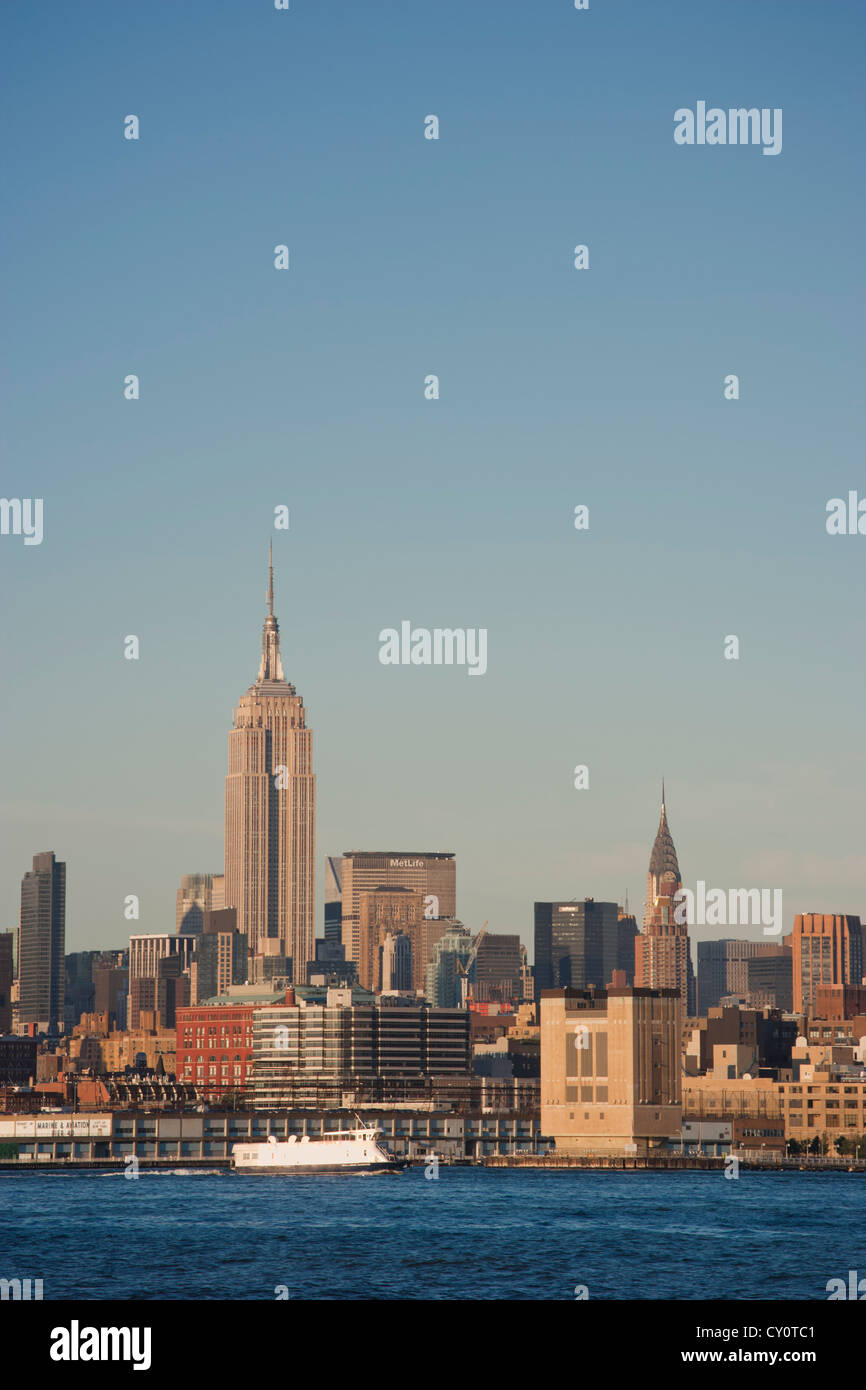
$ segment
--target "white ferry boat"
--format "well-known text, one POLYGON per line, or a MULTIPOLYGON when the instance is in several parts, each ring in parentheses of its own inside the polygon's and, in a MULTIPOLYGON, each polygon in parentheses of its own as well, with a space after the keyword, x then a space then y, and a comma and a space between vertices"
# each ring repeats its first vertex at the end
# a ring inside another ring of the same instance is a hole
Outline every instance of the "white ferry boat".
POLYGON ((394 1157, 380 1141, 381 1130, 374 1127, 365 1127, 359 1123, 359 1128, 325 1133, 319 1138, 292 1135, 284 1142, 272 1135, 264 1142, 241 1142, 232 1147, 233 1168, 240 1172, 293 1172, 398 1171, 406 1165, 394 1157))

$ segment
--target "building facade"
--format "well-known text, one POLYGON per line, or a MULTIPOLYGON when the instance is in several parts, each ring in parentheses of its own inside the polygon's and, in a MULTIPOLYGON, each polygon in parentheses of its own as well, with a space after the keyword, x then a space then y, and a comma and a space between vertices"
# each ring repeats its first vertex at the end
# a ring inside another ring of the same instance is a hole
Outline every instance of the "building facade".
POLYGON ((543 992, 540 1001, 541 1070, 541 1132, 555 1141, 557 1151, 576 1154, 643 1155, 679 1136, 681 1127, 681 1060, 682 1003, 678 990, 650 990, 626 986, 597 991, 563 989, 543 992))
POLYGON ((227 1004, 199 1005, 178 1009, 176 1023, 177 1078, 181 1082, 195 1085, 200 1094, 206 1098, 217 1097, 231 1091, 245 1091, 252 1058, 254 1005, 227 1004))
POLYGON ((292 1005, 256 1010, 253 1029, 254 1043, 253 1094, 256 1107, 347 1104, 363 1101, 409 1100, 424 1094, 435 1079, 444 1078, 468 1083, 470 1069, 469 1020, 465 1010, 437 1009, 399 999, 373 999, 368 991, 347 989, 312 990, 307 987, 292 1005))

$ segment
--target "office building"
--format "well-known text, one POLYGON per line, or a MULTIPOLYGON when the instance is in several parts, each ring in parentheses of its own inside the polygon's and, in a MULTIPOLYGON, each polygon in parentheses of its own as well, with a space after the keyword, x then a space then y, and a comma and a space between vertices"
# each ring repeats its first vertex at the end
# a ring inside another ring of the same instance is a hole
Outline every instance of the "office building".
POLYGON ((279 626, 274 613, 273 568, 271 563, 260 667, 256 681, 239 700, 229 741, 229 764, 226 782, 225 906, 237 909, 237 927, 247 938, 251 955, 283 955, 291 958, 296 981, 305 979, 308 962, 314 958, 315 924, 315 783, 312 736, 301 695, 285 680, 280 653, 279 626))
MULTIPOLYGON (((361 894, 383 888, 405 888, 420 895, 423 917, 427 920, 455 917, 456 911, 456 867, 454 854, 410 851, 371 852, 349 851, 342 856, 341 882, 342 938, 348 960, 360 961, 361 894)), ((422 971, 427 962, 419 964, 422 971)))
POLYGON ((694 1013, 696 1006, 696 990, 690 951, 687 922, 677 922, 679 904, 676 896, 682 884, 676 851, 667 820, 664 787, 663 783, 660 822, 651 854, 647 876, 646 899, 642 933, 635 938, 634 982, 639 988, 679 990, 689 1016, 694 1013))
POLYGON ((480 1002, 496 1001, 505 1002, 516 1002, 523 998, 521 980, 524 957, 524 951, 518 934, 490 933, 485 931, 479 934, 475 959, 470 972, 470 980, 473 998, 480 1002))
POLYGON ((433 1009, 422 1003, 384 997, 376 1000, 365 989, 312 989, 295 990, 294 1003, 255 1010, 253 1084, 254 1103, 260 1107, 345 1104, 347 1094, 354 1098, 352 1103, 395 1102, 427 1097, 436 1078, 469 1080, 470 1067, 468 1014, 462 1010, 433 1009))
POLYGON ((625 971, 627 983, 633 982, 636 929, 634 918, 622 915, 616 903, 596 901, 590 898, 581 901, 559 902, 536 902, 534 906, 535 960, 535 991, 556 988, 601 988, 609 983, 615 970, 625 971))
POLYGON ((790 947, 785 947, 759 955, 747 961, 747 1000, 754 1007, 768 1006, 789 1012, 793 1011, 793 961, 790 947))

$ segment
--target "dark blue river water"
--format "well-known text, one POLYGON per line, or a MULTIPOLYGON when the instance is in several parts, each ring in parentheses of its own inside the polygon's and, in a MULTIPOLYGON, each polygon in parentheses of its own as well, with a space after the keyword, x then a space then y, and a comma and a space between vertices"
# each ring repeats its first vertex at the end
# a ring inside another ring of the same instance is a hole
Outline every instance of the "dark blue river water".
POLYGON ((590 1299, 827 1299, 826 1282, 856 1269, 866 1277, 866 1177, 847 1173, 748 1173, 727 1181, 721 1172, 638 1173, 494 1170, 442 1167, 434 1180, 417 1167, 398 1175, 276 1176, 218 1173, 142 1173, 136 1181, 119 1174, 76 1173, 0 1174, 0 1277, 43 1278, 44 1299, 274 1299, 280 1286, 294 1299, 574 1299, 576 1286, 585 1285, 590 1299))

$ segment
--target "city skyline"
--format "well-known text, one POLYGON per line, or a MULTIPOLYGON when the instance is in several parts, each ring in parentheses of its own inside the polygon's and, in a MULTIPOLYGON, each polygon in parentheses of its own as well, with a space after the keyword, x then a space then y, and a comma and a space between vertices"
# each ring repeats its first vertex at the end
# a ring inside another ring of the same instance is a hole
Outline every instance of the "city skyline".
POLYGON ((530 938, 532 901, 576 895, 639 902, 656 789, 664 772, 683 865, 709 883, 781 886, 787 932, 797 911, 866 912, 860 827, 866 822, 866 758, 858 742, 863 688, 862 537, 827 534, 826 502, 863 486, 859 390, 864 368, 858 234, 865 195, 856 168, 857 7, 786 7, 782 45, 774 13, 732 0, 707 45, 706 20, 692 5, 496 6, 496 64, 485 10, 442 0, 433 32, 413 7, 392 6, 384 47, 352 5, 258 18, 222 7, 199 85, 200 16, 156 1, 137 25, 116 28, 61 7, 48 34, 25 8, 5 17, 16 139, 10 151, 9 291, 4 495, 45 499, 42 544, 0 537, 4 683, 0 923, 15 924, 19 876, 36 851, 51 846, 69 865, 68 939, 73 947, 125 940, 124 898, 138 893, 143 931, 167 927, 181 875, 221 868, 226 715, 248 668, 250 624, 260 613, 260 546, 279 504, 290 510, 290 529, 273 537, 285 593, 283 657, 316 729, 319 861, 352 845, 442 845, 459 856, 464 920, 530 938), (678 147, 673 112, 702 100, 785 110, 783 151, 678 147), (420 626, 485 629, 487 672, 381 666, 378 635, 409 617, 420 626), (62 254, 44 255, 44 227, 64 225, 62 254), (122 138, 128 111, 142 120, 137 143, 122 138), (274 270, 273 247, 287 243, 290 270, 274 270), (439 141, 423 138, 427 112, 439 114, 439 141), (728 633, 740 636, 739 661, 722 657, 728 633), (589 269, 574 270, 575 244, 589 245, 589 269), (140 638, 140 660, 123 659, 126 635, 140 638), (740 376, 740 399, 723 398, 729 372, 740 376), (127 374, 139 375, 140 399, 123 398, 127 374), (573 788, 576 765, 589 766, 589 790, 573 788), (439 375, 439 400, 424 399, 424 379, 439 375), (589 530, 572 525, 579 504, 589 507, 589 530))
MULTIPOLYGON (((253 733, 253 729, 268 723, 276 703, 288 698, 299 720, 298 732, 294 732, 294 719, 290 720, 289 738, 304 740, 300 752, 290 750, 283 732, 277 739, 281 752, 266 754, 269 771, 260 770, 252 780, 257 783, 273 782, 273 768, 282 767, 283 782, 297 781, 290 769, 296 762, 308 769, 307 775, 299 780, 312 786, 312 794, 305 793, 303 799, 312 802, 306 816, 310 823, 303 836, 304 844, 312 846, 306 870, 301 873, 307 915, 311 898, 310 883, 317 882, 315 910, 311 923, 308 914, 301 938, 309 946, 308 961, 314 958, 313 942, 325 934, 324 892, 325 868, 328 859, 345 860, 345 855, 376 855, 376 850, 344 851, 342 855, 323 854, 321 874, 316 872, 315 847, 317 838, 316 825, 315 765, 312 759, 312 733, 305 724, 306 714, 303 700, 285 676, 280 649, 280 628, 274 610, 274 579, 273 546, 271 541, 268 556, 268 581, 259 670, 255 681, 237 703, 232 729, 229 736, 229 754, 225 783, 225 800, 223 824, 225 852, 223 862, 219 867, 184 869, 182 878, 212 875, 224 882, 228 870, 230 833, 230 817, 237 824, 260 823, 261 815, 253 815, 248 790, 251 779, 245 770, 249 757, 258 768, 260 752, 238 748, 236 740, 274 736, 253 733), (231 750, 234 742, 236 749, 233 762, 231 750), (246 787, 246 792, 231 789, 246 787)), ((687 887, 698 879, 698 874, 686 880, 680 880, 677 856, 667 818, 665 779, 662 775, 660 818, 645 877, 645 896, 635 913, 643 923, 640 936, 645 936, 653 915, 650 905, 655 899, 661 873, 667 869, 671 875, 671 887, 687 887)), ((286 948, 293 932, 298 933, 298 927, 287 928, 277 925, 285 920, 286 908, 279 888, 275 886, 273 907, 255 917, 255 925, 248 925, 247 918, 253 921, 253 916, 240 909, 238 927, 251 943, 263 936, 274 938, 274 944, 266 949, 275 950, 277 938, 286 948)), ((232 867, 232 886, 237 897, 263 902, 262 885, 251 888, 247 836, 239 843, 232 867)), ((782 936, 793 931, 795 918, 805 913, 856 915, 866 920, 866 912, 860 912, 857 906, 815 903, 808 906, 787 902, 782 936)), ((534 909, 537 898, 526 905, 526 912, 518 921, 511 918, 490 928, 494 933, 515 929, 532 957, 534 949, 534 909)), ((697 945, 700 940, 718 940, 731 934, 732 928, 723 925, 707 926, 700 923, 689 928, 690 961, 694 964, 697 945)), ((172 931, 172 927, 160 918, 130 932, 119 932, 122 941, 135 934, 172 931)), ((117 949, 117 942, 107 946, 94 928, 92 939, 86 943, 73 940, 70 950, 82 950, 98 948, 117 949)), ((589 891, 583 884, 572 895, 560 894, 558 901, 575 902, 604 897, 599 891, 589 891)), ((733 934, 744 939, 766 940, 759 926, 752 924, 733 928, 733 934)), ((628 887, 623 893, 612 893, 611 898, 625 908, 635 911, 635 901, 628 887)), ((275 831, 288 844, 297 839, 297 828, 287 825, 284 832, 275 831)), ((281 805, 281 793, 276 789, 264 799, 281 805)), ((344 924, 344 943, 350 956, 357 951, 357 942, 346 941, 344 924)), ((179 890, 176 883, 169 895, 176 911, 179 890)), ((274 876, 274 885, 285 882, 285 871, 281 868, 274 876)), ((483 906, 485 893, 481 889, 475 891, 483 906)), ((606 881, 611 882, 617 877, 608 870, 606 881)), ((477 923, 470 918, 469 927, 477 931, 477 923)), ((460 857, 448 850, 444 857, 460 857)), ((460 918, 465 921, 467 916, 461 907, 460 918)), ((634 856, 630 851, 627 857, 630 863, 634 856)), ((287 783, 281 791, 291 791, 287 783)), ((54 849, 59 858, 63 857, 62 852, 54 849)), ((353 839, 360 840, 360 831, 353 839)), ((402 843, 398 836, 393 843, 402 843)), ((471 871, 463 870, 472 879, 471 871)))

